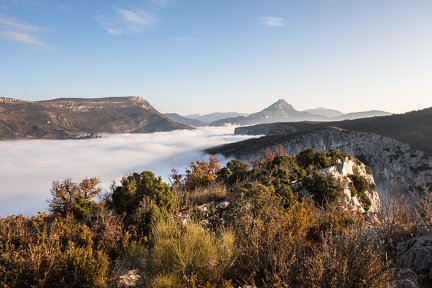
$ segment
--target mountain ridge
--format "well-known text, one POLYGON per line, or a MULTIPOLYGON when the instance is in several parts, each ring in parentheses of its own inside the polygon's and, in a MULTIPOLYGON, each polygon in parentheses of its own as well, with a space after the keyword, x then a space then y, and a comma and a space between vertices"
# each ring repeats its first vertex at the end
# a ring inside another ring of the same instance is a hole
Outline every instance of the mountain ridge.
POLYGON ((253 113, 247 116, 230 117, 228 118, 218 120, 210 123, 210 126, 222 126, 227 124, 240 125, 252 125, 269 123, 282 122, 316 121, 327 121, 344 120, 379 116, 390 115, 390 113, 384 111, 376 110, 360 112, 356 112, 345 114, 336 110, 321 108, 299 111, 297 110, 290 104, 283 99, 280 99, 261 111, 253 113), (316 114, 311 112, 319 110, 322 110, 316 114), (326 115, 337 115, 332 118, 326 115))
POLYGON ((0 97, 0 140, 21 139, 79 139, 89 137, 95 133, 147 133, 180 129, 191 129, 190 127, 177 123, 163 115, 150 105, 148 101, 138 96, 127 96, 123 97, 87 98, 59 98, 50 100, 34 101, 26 101, 12 98, 0 97))

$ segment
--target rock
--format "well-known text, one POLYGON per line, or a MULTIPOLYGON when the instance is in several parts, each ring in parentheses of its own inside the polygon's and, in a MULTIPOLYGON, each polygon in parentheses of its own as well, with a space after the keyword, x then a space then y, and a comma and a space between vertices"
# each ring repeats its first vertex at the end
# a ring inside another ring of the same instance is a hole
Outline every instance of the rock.
POLYGON ((226 201, 224 201, 219 203, 216 205, 217 210, 218 209, 223 209, 227 208, 230 204, 230 202, 226 201))
POLYGON ((413 238, 401 243, 397 247, 397 251, 398 259, 396 265, 399 268, 406 269, 410 269, 418 275, 429 275, 432 270, 432 236, 421 236, 413 238))
MULTIPOLYGON (((210 154, 215 154, 219 153, 226 156, 233 156, 245 162, 249 162, 265 155, 265 148, 282 145, 287 155, 297 156, 301 151, 311 148, 315 150, 328 151, 334 149, 348 153, 353 156, 358 158, 372 168, 375 182, 379 193, 383 195, 388 191, 396 191, 408 197, 411 195, 407 193, 412 187, 417 187, 421 190, 427 188, 423 186, 432 180, 432 157, 428 156, 422 151, 413 151, 410 146, 390 138, 371 133, 347 131, 342 129, 332 128, 324 128, 315 131, 300 133, 296 133, 289 135, 278 135, 271 137, 261 137, 253 141, 248 140, 244 145, 234 143, 205 150, 210 154)), ((252 129, 250 126, 246 129, 252 129)))
POLYGON ((392 288, 418 288, 419 286, 417 279, 417 276, 412 270, 408 269, 396 269, 394 276, 396 280, 392 282, 391 285, 392 288))
POLYGON ((360 209, 360 211, 365 212, 365 210, 363 206, 360 202, 357 196, 352 196, 352 192, 350 186, 351 181, 348 177, 349 175, 353 175, 355 170, 361 176, 366 179, 369 185, 369 189, 365 191, 367 196, 371 202, 371 206, 368 212, 378 212, 380 205, 380 199, 376 187, 374 180, 374 177, 366 172, 366 168, 364 164, 358 161, 350 160, 346 159, 346 161, 340 163, 333 166, 327 167, 317 171, 324 176, 330 175, 339 181, 343 186, 343 190, 345 197, 345 204, 347 204, 355 209, 360 209))
POLYGON ((118 283, 119 285, 119 287, 136 287, 138 283, 138 282, 141 278, 141 276, 137 274, 137 270, 135 268, 134 270, 130 270, 120 277, 120 279, 118 283))

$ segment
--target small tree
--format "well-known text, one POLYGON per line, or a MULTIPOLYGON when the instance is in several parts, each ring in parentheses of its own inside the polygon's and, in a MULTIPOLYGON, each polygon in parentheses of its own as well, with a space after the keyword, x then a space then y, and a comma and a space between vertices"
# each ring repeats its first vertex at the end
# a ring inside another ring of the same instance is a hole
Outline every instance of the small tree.
POLYGON ((121 186, 113 187, 112 199, 115 209, 118 214, 125 214, 125 224, 130 227, 132 225, 137 227, 137 233, 140 234, 148 235, 151 221, 156 215, 167 218, 174 210, 175 204, 175 199, 168 184, 162 181, 161 177, 156 177, 153 172, 147 171, 139 173, 133 173, 124 177, 121 181, 121 186))
POLYGON ((57 181, 53 182, 51 191, 52 199, 47 201, 49 204, 49 210, 54 214, 64 216, 69 213, 73 214, 76 219, 83 219, 90 215, 91 211, 97 208, 98 204, 92 200, 101 193, 101 188, 98 186, 100 182, 98 178, 86 178, 79 183, 80 184, 73 182, 71 178, 67 178, 61 182, 57 181))
POLYGON ((200 186, 205 186, 211 184, 216 179, 217 173, 221 168, 219 164, 219 160, 214 156, 210 156, 208 162, 199 160, 195 162, 191 162, 189 168, 186 169, 185 185, 188 189, 192 190, 200 186))

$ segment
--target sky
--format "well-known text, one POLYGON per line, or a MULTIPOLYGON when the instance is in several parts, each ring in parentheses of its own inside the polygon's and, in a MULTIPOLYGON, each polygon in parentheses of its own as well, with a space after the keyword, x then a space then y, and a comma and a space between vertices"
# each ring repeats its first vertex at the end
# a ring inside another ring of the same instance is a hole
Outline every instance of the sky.
POLYGON ((284 99, 298 110, 322 107, 336 109, 345 113, 377 109, 395 113, 401 113, 432 106, 432 0, 199 0, 132 0, 126 1, 104 0, 0 0, 0 96, 34 101, 68 97, 89 98, 140 95, 162 113, 175 112, 183 115, 233 111, 247 113, 260 111, 280 99, 284 99))
MULTIPOLYGON (((190 163, 197 160, 208 161, 208 156, 201 151, 205 148, 246 139, 251 136, 233 135, 234 127, 206 127, 193 130, 178 130, 170 132, 162 132, 146 134, 117 134, 105 135, 98 139, 70 140, 34 140, 0 141, 0 218, 14 214, 34 215, 39 211, 44 211, 47 207, 46 200, 51 199, 50 190, 53 181, 62 181, 67 178, 72 178, 72 181, 79 183, 86 178, 97 177, 101 182, 100 188, 108 192, 113 180, 118 185, 122 177, 133 172, 151 171, 157 176, 161 176, 165 182, 169 184, 169 176, 173 167, 183 174, 190 163)), ((221 165, 225 165, 229 159, 219 158, 221 165)))

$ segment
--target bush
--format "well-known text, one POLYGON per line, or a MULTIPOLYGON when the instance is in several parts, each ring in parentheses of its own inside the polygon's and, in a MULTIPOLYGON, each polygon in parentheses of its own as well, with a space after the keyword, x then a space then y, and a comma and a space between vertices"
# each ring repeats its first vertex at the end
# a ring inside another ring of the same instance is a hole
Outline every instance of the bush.
POLYGON ((320 151, 316 151, 312 149, 308 149, 299 153, 296 158, 298 165, 302 168, 310 172, 314 170, 324 168, 332 165, 331 161, 328 158, 324 152, 320 151))
POLYGON ((390 262, 385 259, 383 252, 375 244, 376 241, 367 230, 355 229, 342 234, 336 235, 330 233, 324 234, 322 244, 314 246, 312 255, 307 261, 305 282, 303 287, 338 287, 342 288, 361 287, 389 287, 391 278, 390 271, 390 262))
POLYGON ((1 219, 0 249, 0 284, 5 287, 103 287, 108 269, 108 256, 102 251, 98 250, 93 247, 92 235, 85 225, 75 223, 70 215, 65 218, 58 218, 53 220, 44 214, 28 219, 21 216, 1 219))
POLYGON ((223 273, 232 265, 235 256, 234 241, 234 233, 228 230, 223 230, 217 233, 206 230, 200 226, 192 222, 188 222, 181 226, 170 219, 165 221, 158 221, 152 229, 152 240, 153 246, 151 250, 151 256, 153 265, 152 270, 156 271, 154 281, 155 286, 166 285, 174 287, 174 284, 182 283, 182 286, 194 286, 190 284, 200 286, 207 284, 214 286, 223 282, 223 273))
POLYGON ((324 206, 328 203, 332 203, 337 199, 342 196, 342 189, 340 184, 336 183, 335 179, 330 175, 324 176, 316 172, 315 172, 310 176, 304 177, 302 183, 306 189, 310 192, 315 202, 319 205, 324 205, 324 206))
POLYGON ((141 173, 133 173, 124 177, 121 181, 121 186, 113 187, 112 197, 112 201, 116 211, 120 215, 125 214, 124 220, 126 225, 137 237, 149 235, 150 224, 155 217, 159 217, 168 218, 174 210, 175 206, 175 199, 168 185, 162 181, 161 177, 156 177, 151 171, 145 171, 141 173))
POLYGON ((217 182, 216 182, 204 187, 198 187, 191 191, 185 190, 178 186, 173 186, 173 192, 176 198, 176 202, 178 203, 180 207, 184 208, 188 208, 192 205, 201 205, 207 203, 224 199, 227 195, 227 190, 225 185, 217 182))
POLYGON ((69 178, 61 182, 57 181, 53 182, 51 191, 52 199, 48 200, 50 212, 56 215, 66 216, 66 214, 71 213, 77 219, 82 220, 90 216, 91 212, 99 208, 99 205, 92 200, 101 193, 101 188, 97 186, 99 185, 100 181, 96 178, 85 179, 78 184, 74 182, 69 178))

